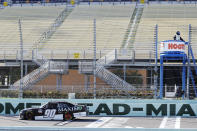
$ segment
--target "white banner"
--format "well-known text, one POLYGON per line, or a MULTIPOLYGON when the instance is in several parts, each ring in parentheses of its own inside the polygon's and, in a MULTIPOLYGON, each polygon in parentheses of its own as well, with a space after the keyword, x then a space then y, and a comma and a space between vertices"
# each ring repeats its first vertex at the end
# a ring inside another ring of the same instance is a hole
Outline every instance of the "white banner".
POLYGON ((185 52, 185 42, 181 41, 176 41, 170 40, 168 41, 162 41, 160 44, 160 50, 161 54, 163 52, 178 52, 176 51, 181 52, 185 52))

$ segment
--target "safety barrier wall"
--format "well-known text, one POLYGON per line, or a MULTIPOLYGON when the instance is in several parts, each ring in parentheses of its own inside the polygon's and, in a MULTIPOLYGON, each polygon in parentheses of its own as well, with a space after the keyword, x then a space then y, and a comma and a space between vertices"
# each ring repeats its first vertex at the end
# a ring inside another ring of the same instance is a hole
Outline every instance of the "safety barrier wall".
POLYGON ((0 102, 0 114, 3 115, 18 115, 20 110, 21 110, 25 108, 37 107, 41 105, 50 101, 67 101, 73 103, 84 104, 88 106, 90 115, 95 116, 173 116, 192 117, 196 117, 197 113, 197 101, 193 100, 146 100, 142 99, 138 100, 124 99, 1 99, 0 102))
POLYGON ((39 126, 40 127, 30 126, 27 127, 23 126, 16 126, 2 127, 1 125, 0 129, 2 130, 6 130, 23 131, 93 131, 91 130, 98 131, 196 131, 196 129, 171 129, 165 128, 167 129, 163 128, 72 128, 74 127, 67 128, 63 126, 61 127, 53 127, 45 126, 47 127, 39 126))

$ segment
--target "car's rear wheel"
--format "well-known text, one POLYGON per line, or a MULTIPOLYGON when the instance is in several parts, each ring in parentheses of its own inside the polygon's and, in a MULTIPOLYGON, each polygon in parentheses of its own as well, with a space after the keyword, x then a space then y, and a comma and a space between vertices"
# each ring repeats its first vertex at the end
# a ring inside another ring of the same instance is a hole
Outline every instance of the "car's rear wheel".
POLYGON ((26 119, 29 120, 34 120, 34 116, 32 112, 30 111, 26 113, 26 119))
POLYGON ((24 115, 20 114, 20 119, 23 120, 25 119, 24 115))
POLYGON ((64 115, 64 120, 68 120, 66 121, 70 120, 74 120, 72 119, 74 118, 72 113, 68 112, 67 111, 64 115))

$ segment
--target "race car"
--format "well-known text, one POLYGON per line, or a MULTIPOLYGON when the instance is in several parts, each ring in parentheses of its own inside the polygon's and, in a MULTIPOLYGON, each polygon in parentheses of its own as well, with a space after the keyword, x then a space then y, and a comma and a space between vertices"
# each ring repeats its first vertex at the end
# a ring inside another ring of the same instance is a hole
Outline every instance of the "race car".
POLYGON ((20 114, 20 119, 25 120, 73 120, 77 117, 86 116, 88 115, 88 110, 86 106, 84 105, 77 105, 67 102, 48 102, 47 104, 43 105, 39 108, 29 108, 21 110, 19 116, 20 114))

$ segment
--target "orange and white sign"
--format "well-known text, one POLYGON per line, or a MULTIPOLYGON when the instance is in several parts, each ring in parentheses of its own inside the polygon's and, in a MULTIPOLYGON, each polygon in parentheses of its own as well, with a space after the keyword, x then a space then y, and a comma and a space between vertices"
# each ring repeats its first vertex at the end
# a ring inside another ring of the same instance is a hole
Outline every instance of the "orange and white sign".
POLYGON ((162 41, 160 44, 160 50, 161 54, 163 52, 178 52, 176 51, 181 52, 185 52, 185 42, 181 41, 178 41, 170 40, 168 41, 162 41))

